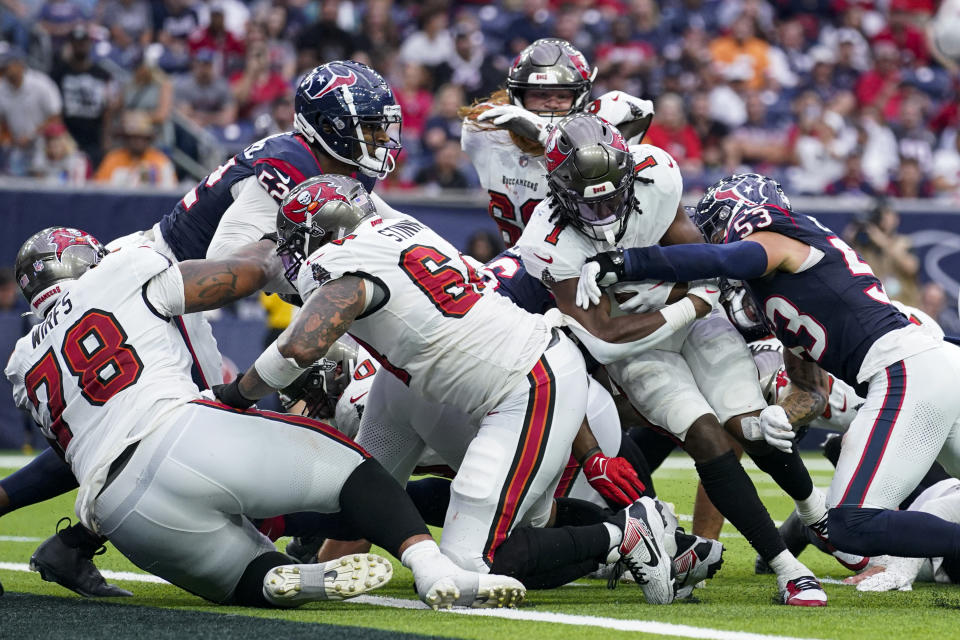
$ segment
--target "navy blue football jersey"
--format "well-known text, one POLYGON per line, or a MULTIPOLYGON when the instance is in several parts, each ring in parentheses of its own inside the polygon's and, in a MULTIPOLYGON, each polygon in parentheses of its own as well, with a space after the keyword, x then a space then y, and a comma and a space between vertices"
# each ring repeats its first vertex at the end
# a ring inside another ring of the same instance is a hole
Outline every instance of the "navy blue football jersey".
MULTIPOLYGON (((164 239, 174 252, 177 260, 198 259, 203 258, 224 213, 234 200, 231 189, 234 184, 254 175, 265 190, 278 204, 299 183, 324 172, 308 143, 296 132, 287 132, 267 137, 252 144, 212 172, 178 202, 174 209, 161 220, 160 229, 164 239)), ((377 180, 358 173, 353 175, 371 192, 377 180)))
POLYGON ((868 264, 847 244, 831 230, 812 217, 771 206, 759 206, 741 212, 731 222, 724 242, 731 242, 745 238, 755 231, 770 231, 798 240, 823 252, 823 257, 812 266, 798 273, 774 272, 768 276, 747 281, 751 291, 773 325, 777 336, 792 352, 816 363, 825 370, 857 388, 857 378, 863 359, 876 340, 887 333, 907 326, 910 322, 890 301, 868 264))
POLYGON ((520 257, 516 254, 509 250, 505 250, 495 258, 487 263, 483 270, 489 285, 500 294, 506 296, 518 306, 531 313, 542 314, 556 306, 553 295, 542 283, 527 272, 520 257))

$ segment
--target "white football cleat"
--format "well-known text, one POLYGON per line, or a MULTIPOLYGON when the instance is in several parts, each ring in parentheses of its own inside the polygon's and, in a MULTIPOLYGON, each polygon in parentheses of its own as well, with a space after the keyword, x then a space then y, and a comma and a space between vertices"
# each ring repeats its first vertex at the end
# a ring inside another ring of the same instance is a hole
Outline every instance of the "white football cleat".
MULTIPOLYGON (((623 539, 618 550, 621 556, 618 563, 622 569, 628 569, 640 586, 648 603, 655 604, 670 604, 674 598, 674 581, 672 573, 672 562, 663 545, 665 523, 654 499, 645 496, 617 514, 617 518, 624 517, 623 539)), ((615 586, 616 579, 610 582, 615 586)))
POLYGON ((326 600, 343 600, 357 596, 387 584, 392 577, 393 569, 389 560, 374 554, 354 554, 323 563, 282 565, 271 569, 263 578, 263 593, 268 601, 281 607, 293 607, 308 602, 326 600))
POLYGON ((483 574, 459 569, 455 574, 441 578, 428 587, 425 591, 419 593, 421 599, 435 610, 443 608, 448 610, 454 606, 473 608, 511 608, 517 606, 524 599, 526 592, 524 585, 514 578, 493 574, 483 574))
POLYGON ((827 597, 819 581, 812 575, 805 575, 789 580, 778 576, 778 585, 782 601, 786 605, 795 606, 814 607, 827 605, 827 597))
POLYGON ((697 536, 686 549, 678 549, 678 553, 672 562, 675 579, 676 599, 688 598, 692 593, 695 586, 702 581, 709 579, 721 568, 723 561, 724 546, 718 541, 697 536))

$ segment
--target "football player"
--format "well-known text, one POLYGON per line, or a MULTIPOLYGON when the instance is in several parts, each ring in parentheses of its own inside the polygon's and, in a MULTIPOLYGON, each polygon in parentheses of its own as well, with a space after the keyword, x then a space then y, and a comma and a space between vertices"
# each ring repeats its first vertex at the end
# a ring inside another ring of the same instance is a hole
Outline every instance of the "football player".
POLYGON ((631 142, 639 142, 649 125, 653 115, 653 104, 620 91, 612 91, 591 102, 590 94, 596 69, 591 70, 581 52, 564 40, 549 38, 535 41, 520 53, 509 70, 505 87, 478 103, 461 109, 460 114, 464 119, 461 137, 462 147, 475 166, 482 186, 489 196, 488 212, 498 226, 506 248, 517 242, 536 205, 547 196, 543 143, 552 123, 568 114, 586 111, 597 114, 618 127, 631 142))
MULTIPOLYGON (((276 209, 283 197, 303 179, 327 172, 354 175, 372 190, 377 178, 392 170, 400 144, 401 111, 387 82, 375 71, 355 61, 336 61, 321 65, 305 76, 296 91, 293 130, 257 141, 213 171, 179 201, 172 211, 151 229, 110 242, 109 248, 147 241, 173 261, 230 255, 235 249, 275 231, 276 209)), ((37 549, 30 561, 46 580, 55 581, 83 595, 130 595, 127 591, 108 585, 93 565, 92 558, 105 541, 75 525, 60 531, 37 549)), ((12 475, 0 480, 0 514, 76 489, 77 481, 51 448, 12 475)), ((177 320, 197 358, 193 374, 201 389, 221 382, 221 359, 210 326, 201 314, 187 314, 177 320)), ((270 291, 293 292, 285 278, 268 284, 270 291)), ((386 217, 393 209, 378 200, 379 211, 386 217)))
MULTIPOLYGON (((677 331, 654 345, 638 345, 622 330, 623 322, 635 316, 629 313, 611 318, 603 310, 617 301, 615 287, 599 306, 584 309, 576 303, 577 285, 582 265, 601 248, 630 247, 703 241, 680 205, 682 180, 674 159, 652 144, 629 147, 617 129, 594 114, 576 114, 559 121, 545 143, 550 198, 537 206, 516 247, 529 271, 550 287, 568 326, 617 383, 641 415, 676 438, 695 461, 705 491, 719 510, 775 569, 783 602, 797 606, 825 606, 827 596, 812 573, 788 551, 732 447, 725 430, 737 437, 743 422, 750 422, 766 406, 756 378, 756 367, 738 332, 718 313, 697 321, 689 298, 663 306, 675 293, 667 284, 653 289, 663 291, 660 312, 677 331)), ((798 454, 787 455, 769 446, 748 446, 751 456, 795 501, 806 523, 814 523, 826 518, 823 494, 816 489, 798 454)), ((715 300, 720 290, 715 281, 692 283, 688 292, 715 300)))
MULTIPOLYGON (((487 292, 477 271, 462 260, 454 248, 422 224, 410 218, 384 221, 359 183, 346 177, 322 176, 305 182, 289 194, 278 213, 279 252, 288 265, 285 273, 307 302, 292 324, 241 378, 214 390, 225 403, 244 408, 293 379, 346 331, 378 359, 390 376, 376 375, 358 436, 401 482, 405 482, 424 445, 429 445, 457 469, 442 539, 443 551, 461 565, 482 572, 507 568, 515 575, 542 576, 575 561, 618 559, 639 579, 648 602, 668 603, 673 600, 673 580, 663 538, 665 523, 653 500, 646 496, 604 522, 589 526, 524 530, 524 537, 510 535, 521 524, 545 524, 552 517, 553 493, 585 413, 587 384, 583 360, 575 346, 544 317, 527 313, 500 296, 487 292), (403 426, 380 420, 381 413, 391 407, 418 406, 418 398, 453 413, 467 414, 471 420, 443 420, 438 410, 430 421, 410 420, 421 445, 410 444, 403 426), (365 438, 367 424, 378 426, 375 439, 365 438)), ((659 313, 633 321, 638 337, 661 330, 665 320, 659 313)), ((698 299, 697 311, 704 314, 710 306, 698 299)))
POLYGON ((866 556, 942 557, 951 562, 960 559, 960 526, 932 514, 895 510, 919 482, 936 458, 952 476, 960 472, 960 450, 957 446, 960 423, 960 400, 952 386, 960 372, 960 350, 913 323, 891 303, 869 266, 841 239, 813 217, 794 212, 778 182, 758 174, 737 174, 712 185, 697 206, 696 223, 711 244, 637 248, 599 255, 584 266, 581 281, 583 297, 599 299, 599 285, 638 278, 658 277, 673 280, 721 276, 744 280, 785 346, 784 359, 794 390, 762 413, 750 436, 787 449, 795 437, 794 429, 822 413, 826 405, 828 372, 852 386, 866 400, 849 426, 828 497, 829 541, 841 550, 866 556))
MULTIPOLYGON (((450 605, 482 577, 457 567, 441 553, 409 499, 377 462, 355 443, 321 422, 266 412, 238 412, 222 404, 203 399, 190 374, 192 355, 174 317, 216 308, 257 291, 281 270, 271 240, 264 240, 219 261, 200 260, 175 263, 149 246, 127 247, 108 254, 96 239, 75 229, 50 228, 29 237, 18 253, 16 275, 24 295, 45 321, 19 340, 6 368, 17 406, 29 411, 46 436, 55 441, 80 483, 75 509, 86 527, 108 538, 134 564, 212 602, 254 606, 293 607, 309 601, 346 599, 387 583, 393 571, 388 560, 367 553, 320 565, 298 565, 281 552, 247 520, 301 511, 336 512, 411 568, 420 598, 434 607, 450 605)), ((485 592, 482 607, 518 601, 523 595, 522 587, 501 594, 501 582, 485 592)))

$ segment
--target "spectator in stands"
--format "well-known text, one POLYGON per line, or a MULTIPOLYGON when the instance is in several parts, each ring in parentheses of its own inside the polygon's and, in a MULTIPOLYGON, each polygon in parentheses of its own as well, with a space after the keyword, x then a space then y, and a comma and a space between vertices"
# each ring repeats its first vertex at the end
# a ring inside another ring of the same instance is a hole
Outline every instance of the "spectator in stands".
POLYGON ((877 105, 885 117, 891 120, 896 117, 900 99, 900 80, 899 55, 895 45, 885 41, 880 41, 873 46, 874 58, 874 67, 860 76, 855 89, 858 102, 861 106, 870 105, 877 105))
POLYGON ((595 63, 600 74, 606 76, 612 73, 615 67, 617 72, 629 76, 645 75, 651 70, 657 58, 657 52, 651 44, 643 40, 633 38, 633 23, 628 17, 624 16, 616 19, 612 24, 609 38, 604 40, 597 46, 595 63))
POLYGON ((93 43, 86 25, 79 25, 72 30, 62 61, 54 69, 52 77, 59 87, 63 101, 63 120, 72 138, 94 165, 99 163, 104 153, 114 112, 117 107, 117 89, 112 75, 100 62, 93 59, 92 54, 93 43))
POLYGON ((746 98, 747 121, 728 136, 724 144, 725 163, 729 171, 736 171, 745 164, 755 168, 761 172, 770 172, 773 167, 788 163, 788 155, 786 131, 769 117, 763 96, 757 92, 750 92, 746 98))
MULTIPOLYGON (((300 69, 308 69, 327 61, 351 58, 351 54, 356 50, 354 37, 338 25, 337 20, 341 2, 337 0, 323 0, 320 4, 320 11, 316 22, 302 30, 296 40, 296 50, 300 60, 296 66, 300 69)), ((371 6, 367 11, 374 11, 371 6)))
POLYGON ((108 153, 98 169, 95 176, 97 182, 119 187, 154 186, 164 188, 174 188, 177 183, 173 165, 167 156, 151 145, 154 135, 153 125, 149 115, 143 112, 129 111, 123 114, 121 131, 123 146, 108 153))
POLYGON ((26 311, 30 309, 22 304, 23 298, 19 294, 19 290, 14 275, 13 269, 3 266, 0 270, 0 313, 17 312, 21 310, 26 311))
POLYGON ((503 35, 508 47, 506 54, 511 60, 530 44, 538 39, 551 36, 552 27, 552 17, 548 7, 548 0, 524 0, 522 12, 511 21, 503 35))
POLYGON ((791 135, 793 139, 793 165, 788 172, 793 188, 800 193, 809 194, 822 193, 827 185, 841 178, 844 172, 845 157, 852 152, 857 142, 856 132, 847 128, 843 118, 839 113, 826 109, 815 93, 807 92, 795 101, 797 124, 791 135))
POLYGON ((563 4, 555 14, 555 21, 553 29, 553 35, 558 38, 563 39, 569 42, 584 55, 587 60, 595 60, 596 56, 594 48, 596 44, 596 36, 589 27, 584 24, 584 8, 570 4, 563 4))
POLYGON ((867 178, 878 191, 882 192, 886 190, 890 177, 895 171, 899 163, 899 155, 896 137, 886 123, 878 107, 862 107, 859 126, 864 135, 864 139, 860 143, 863 148, 863 170, 867 178))
POLYGON ((835 59, 833 78, 837 88, 844 90, 855 90, 858 79, 861 73, 869 67, 869 48, 863 36, 857 31, 850 29, 839 29, 836 34, 834 51, 835 59))
POLYGON ((864 196, 872 196, 876 194, 876 190, 864 176, 862 168, 862 159, 860 153, 854 152, 847 156, 844 161, 844 173, 839 179, 827 185, 824 191, 827 195, 864 196))
POLYGON ((924 33, 912 20, 910 12, 911 4, 910 0, 893 0, 890 4, 886 27, 874 36, 873 42, 889 42, 901 53, 901 62, 907 67, 920 66, 928 62, 930 57, 924 33))
POLYGON ((80 186, 86 183, 91 173, 91 164, 86 155, 80 150, 63 123, 54 120, 43 129, 44 152, 35 157, 31 174, 49 185, 64 186, 80 186))
POLYGON ((931 198, 934 194, 933 182, 926 176, 918 159, 913 157, 901 156, 899 166, 887 189, 887 195, 904 198, 931 198))
POLYGON ((6 172, 13 175, 25 175, 35 154, 40 152, 42 143, 40 133, 47 124, 60 119, 62 105, 60 93, 55 83, 44 73, 27 67, 23 52, 17 49, 10 49, 0 59, 0 65, 3 69, 3 78, 0 82, 0 125, 7 140, 6 156, 6 172))
POLYGON ((682 173, 686 177, 688 173, 699 174, 703 168, 701 145, 699 137, 693 127, 687 122, 682 98, 678 94, 666 93, 659 98, 656 105, 656 116, 648 130, 644 141, 666 150, 678 163, 682 173))
POLYGON ((752 89, 762 88, 766 82, 766 75, 769 62, 768 55, 769 44, 756 36, 755 20, 748 15, 744 14, 736 18, 731 24, 729 34, 715 39, 710 43, 710 52, 714 61, 723 65, 732 65, 743 60, 749 61, 751 76, 747 80, 748 87, 752 89))
POLYGON ((201 49, 194 56, 191 75, 179 79, 175 87, 175 106, 180 113, 201 127, 224 127, 236 121, 237 108, 229 84, 225 78, 215 72, 214 65, 215 52, 208 49, 201 49))
POLYGON ((433 163, 420 169, 415 176, 416 185, 437 189, 466 189, 469 184, 463 172, 459 169, 462 159, 462 153, 459 142, 455 140, 448 140, 435 151, 433 158, 433 163))
MULTIPOLYGON (((504 73, 494 65, 491 57, 486 55, 483 45, 483 34, 472 25, 464 23, 458 26, 454 31, 454 54, 436 69, 436 80, 442 84, 451 83, 462 87, 468 103, 490 94, 502 83, 504 73)), ((406 125, 406 111, 404 117, 406 125)))
POLYGON ((464 252, 478 261, 482 263, 486 263, 493 259, 504 250, 503 242, 497 235, 484 229, 475 231, 468 239, 464 252))
POLYGON ((237 104, 239 118, 251 121, 268 110, 270 105, 278 98, 290 92, 291 88, 278 69, 271 65, 268 48, 262 28, 251 24, 248 34, 246 63, 243 70, 234 74, 230 79, 231 89, 237 104))
POLYGON ((428 89, 430 78, 426 69, 423 65, 412 62, 402 64, 401 81, 393 88, 396 98, 401 107, 403 115, 403 124, 404 146, 406 146, 406 140, 411 139, 419 140, 422 136, 433 104, 433 96, 428 89))
POLYGON ((262 22, 266 37, 269 58, 273 67, 279 69, 280 73, 285 80, 289 81, 293 80, 296 74, 297 53, 294 47, 290 41, 283 36, 287 19, 287 8, 281 5, 273 5, 267 12, 262 22))
POLYGON ((946 293, 943 287, 938 282, 928 282, 922 287, 919 308, 937 321, 946 334, 955 336, 960 335, 960 323, 954 305, 948 305, 946 293))
POLYGON ((110 0, 102 5, 100 22, 109 29, 111 43, 122 51, 131 59, 141 52, 153 41, 153 15, 150 7, 150 3, 146 0, 110 0))
POLYGON ((632 35, 634 39, 646 42, 656 51, 662 51, 670 41, 670 35, 667 26, 662 23, 658 4, 653 0, 632 0, 628 5, 626 19, 632 27, 632 35))
MULTIPOLYGON (((260 138, 279 133, 291 130, 294 117, 294 100, 293 95, 290 94, 277 98, 271 106, 268 114, 263 114, 254 122, 256 134, 255 138, 260 138)), ((406 147, 406 141, 404 141, 404 147, 406 147)))
POLYGON ((952 142, 937 151, 934 156, 933 165, 934 186, 938 194, 960 201, 960 134, 957 130, 953 129, 944 132, 944 138, 948 140, 952 137, 952 142))
POLYGON ((124 111, 138 111, 147 113, 156 135, 160 134, 163 127, 168 123, 173 105, 173 84, 169 77, 157 66, 155 57, 149 53, 145 53, 140 59, 129 82, 123 89, 122 103, 124 111))
POLYGON ((65 43, 72 29, 83 22, 85 17, 79 3, 68 0, 48 0, 43 5, 37 17, 37 25, 49 36, 51 49, 56 52, 60 50, 65 43))
POLYGON ((915 158, 924 172, 928 171, 932 165, 933 151, 936 145, 936 137, 927 125, 926 121, 925 106, 929 100, 919 92, 914 91, 911 95, 905 96, 900 105, 899 120, 891 126, 898 140, 900 155, 915 158))
POLYGON ((748 93, 747 82, 753 75, 753 71, 746 61, 742 60, 732 64, 718 67, 713 65, 703 67, 701 77, 705 85, 711 87, 708 96, 710 104, 710 116, 733 130, 745 123, 747 119, 746 103, 743 96, 748 93))
POLYGON ((424 65, 432 69, 438 67, 454 55, 454 44, 452 36, 448 28, 448 18, 446 9, 443 5, 434 7, 424 7, 419 20, 420 29, 405 39, 400 49, 399 54, 400 59, 405 62, 416 62, 424 65))
POLYGON ((422 146, 425 152, 433 152, 439 149, 449 140, 459 141, 461 136, 462 120, 458 115, 459 108, 464 104, 464 97, 462 89, 453 83, 440 87, 436 94, 434 105, 434 112, 425 124, 422 146))
POLYGON ((868 215, 860 217, 845 229, 843 233, 844 238, 872 268, 874 272, 881 282, 887 295, 911 306, 916 306, 920 299, 916 280, 919 267, 919 262, 912 252, 912 243, 908 236, 898 233, 900 217, 888 199, 878 198, 868 215))
POLYGON ((193 9, 191 0, 164 0, 160 2, 153 2, 154 16, 153 22, 156 29, 157 39, 164 47, 163 55, 159 58, 158 63, 161 68, 168 72, 175 73, 184 72, 189 69, 190 57, 188 42, 189 36, 200 27, 198 13, 193 9))
POLYGON ((221 67, 228 73, 241 69, 244 61, 245 51, 245 43, 226 29, 224 7, 217 2, 210 5, 210 21, 206 27, 192 32, 189 36, 187 41, 190 52, 193 57, 201 50, 209 50, 214 52, 219 56, 221 67))
POLYGON ((801 91, 811 91, 817 94, 824 103, 829 102, 840 90, 834 78, 835 64, 835 56, 829 48, 821 45, 811 48, 809 56, 812 63, 809 78, 802 84, 801 91))
MULTIPOLYGON (((701 152, 702 162, 705 173, 703 185, 716 181, 705 174, 713 175, 723 173, 723 166, 724 154, 721 141, 729 134, 729 128, 725 125, 712 117, 710 113, 710 103, 708 94, 703 91, 698 91, 691 97, 689 121, 701 144, 701 152)), ((653 121, 657 122, 657 115, 653 121)))

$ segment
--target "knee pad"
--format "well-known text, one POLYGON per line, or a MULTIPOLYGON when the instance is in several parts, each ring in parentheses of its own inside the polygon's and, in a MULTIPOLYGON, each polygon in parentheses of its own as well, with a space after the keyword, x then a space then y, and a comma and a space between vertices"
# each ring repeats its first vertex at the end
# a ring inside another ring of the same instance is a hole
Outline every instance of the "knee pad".
POLYGON ((830 544, 842 551, 867 556, 880 555, 882 551, 875 541, 884 539, 885 523, 876 521, 877 516, 881 516, 886 510, 840 506, 832 508, 828 511, 828 533, 830 544))

